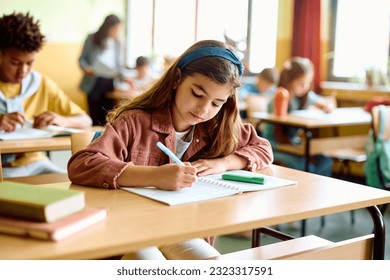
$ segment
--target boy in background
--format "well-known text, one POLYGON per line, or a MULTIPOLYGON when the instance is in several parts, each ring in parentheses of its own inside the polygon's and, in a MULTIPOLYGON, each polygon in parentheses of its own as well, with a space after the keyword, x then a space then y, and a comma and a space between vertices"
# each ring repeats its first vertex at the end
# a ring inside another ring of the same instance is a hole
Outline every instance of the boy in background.
POLYGON ((277 71, 273 68, 264 68, 261 72, 257 74, 255 81, 252 83, 243 83, 243 86, 239 89, 240 102, 241 114, 242 118, 250 117, 252 111, 267 111, 267 105, 272 97, 277 85, 278 81, 278 75, 277 71))
MULTIPOLYGON (((49 125, 77 128, 85 128, 91 126, 92 122, 89 116, 77 105, 48 77, 32 69, 33 64, 44 42, 44 36, 40 31, 39 22, 34 22, 32 15, 13 12, 15 13, 0 17, 0 131, 13 131, 19 126, 23 126, 26 121, 31 121, 34 128, 43 128, 49 125)), ((32 152, 12 155, 6 155, 2 157, 3 173, 3 178, 30 176, 45 173, 63 173, 67 171, 56 166, 40 152, 32 152)))

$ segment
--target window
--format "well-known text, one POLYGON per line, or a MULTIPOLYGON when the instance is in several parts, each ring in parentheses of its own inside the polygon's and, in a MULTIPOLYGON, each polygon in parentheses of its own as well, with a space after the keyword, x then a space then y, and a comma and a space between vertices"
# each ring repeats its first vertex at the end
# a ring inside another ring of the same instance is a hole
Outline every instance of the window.
POLYGON ((390 1, 386 0, 338 0, 333 0, 332 5, 332 13, 336 15, 332 24, 331 47, 332 55, 330 59, 329 76, 329 80, 360 80, 364 78, 366 74, 366 70, 374 69, 383 73, 388 73, 389 57, 390 21, 390 1))
POLYGON ((127 65, 132 68, 137 57, 141 55, 151 56, 157 63, 165 56, 176 57, 196 41, 207 39, 226 40, 234 44, 242 58, 247 64, 250 72, 258 72, 267 67, 275 67, 278 1, 258 0, 149 0, 128 0, 127 23, 127 65))

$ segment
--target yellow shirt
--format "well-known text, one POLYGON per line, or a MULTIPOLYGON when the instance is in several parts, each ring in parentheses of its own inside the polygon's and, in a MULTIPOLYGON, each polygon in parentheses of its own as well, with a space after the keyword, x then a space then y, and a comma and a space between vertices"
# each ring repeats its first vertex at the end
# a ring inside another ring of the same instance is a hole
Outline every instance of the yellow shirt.
MULTIPOLYGON (((24 115, 27 120, 33 120, 34 116, 36 116, 47 111, 52 111, 58 114, 66 116, 85 114, 85 111, 72 101, 59 87, 56 83, 46 76, 42 76, 41 83, 36 93, 24 100, 24 115)), ((16 154, 16 160, 9 165, 14 166, 21 166, 46 158, 41 152, 29 152, 31 153, 16 154)), ((0 89, 6 98, 12 98, 18 95, 21 89, 21 83, 17 84, 5 83, 0 81, 0 89)))

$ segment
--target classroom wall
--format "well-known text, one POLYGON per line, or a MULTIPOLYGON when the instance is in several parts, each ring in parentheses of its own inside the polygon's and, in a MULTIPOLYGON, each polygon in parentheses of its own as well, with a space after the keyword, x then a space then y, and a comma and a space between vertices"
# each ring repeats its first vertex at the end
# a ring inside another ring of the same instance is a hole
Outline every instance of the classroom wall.
POLYGON ((279 9, 277 42, 276 61, 276 68, 280 69, 285 61, 291 57, 292 41, 293 19, 293 1, 289 0, 279 0, 279 9))
MULTIPOLYGON (((292 43, 293 23, 294 5, 294 1, 288 0, 279 0, 279 10, 278 27, 276 61, 276 68, 280 69, 285 61, 291 57, 292 43)), ((330 0, 321 0, 321 80, 323 81, 327 80, 328 65, 329 59, 329 47, 330 15, 330 0)))

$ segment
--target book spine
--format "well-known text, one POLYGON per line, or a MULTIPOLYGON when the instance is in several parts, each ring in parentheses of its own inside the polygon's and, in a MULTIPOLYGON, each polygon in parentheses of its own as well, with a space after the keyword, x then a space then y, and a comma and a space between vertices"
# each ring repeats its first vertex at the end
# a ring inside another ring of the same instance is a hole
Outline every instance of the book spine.
POLYGON ((37 205, 27 204, 16 204, 10 201, 1 201, 0 204, 0 214, 3 214, 12 216, 25 218, 32 219, 38 221, 42 221, 46 222, 45 212, 43 207, 35 206, 37 205))

